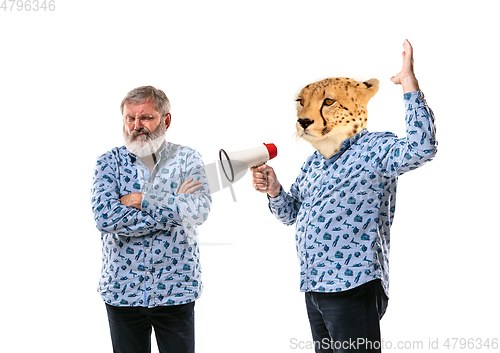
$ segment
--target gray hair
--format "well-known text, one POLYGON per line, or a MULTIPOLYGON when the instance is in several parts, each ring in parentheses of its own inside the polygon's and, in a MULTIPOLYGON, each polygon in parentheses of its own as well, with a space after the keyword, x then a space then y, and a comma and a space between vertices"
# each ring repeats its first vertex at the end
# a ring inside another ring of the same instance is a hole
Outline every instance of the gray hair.
POLYGON ((164 118, 170 111, 170 104, 169 100, 163 91, 156 88, 152 86, 143 86, 134 89, 127 93, 125 97, 122 101, 120 106, 122 115, 125 104, 141 104, 150 101, 154 102, 156 111, 164 118))

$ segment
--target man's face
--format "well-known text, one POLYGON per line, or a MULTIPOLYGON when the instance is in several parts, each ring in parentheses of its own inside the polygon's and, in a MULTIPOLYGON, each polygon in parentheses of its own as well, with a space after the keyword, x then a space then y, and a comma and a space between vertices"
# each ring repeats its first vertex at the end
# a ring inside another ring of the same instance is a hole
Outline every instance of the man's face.
POLYGON ((164 135, 170 124, 170 114, 166 115, 165 119, 161 118, 160 114, 156 111, 154 102, 149 101, 139 104, 125 104, 123 111, 124 124, 123 131, 126 147, 133 153, 141 157, 155 152, 164 140, 164 135))

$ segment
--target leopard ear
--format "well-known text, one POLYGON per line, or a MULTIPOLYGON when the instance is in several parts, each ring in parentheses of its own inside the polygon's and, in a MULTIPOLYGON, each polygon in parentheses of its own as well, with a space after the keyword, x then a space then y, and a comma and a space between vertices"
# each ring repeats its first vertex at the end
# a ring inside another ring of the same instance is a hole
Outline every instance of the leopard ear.
POLYGON ((369 80, 362 83, 366 86, 366 90, 364 90, 364 96, 367 103, 377 92, 379 88, 379 80, 374 78, 373 78, 369 80))
POLYGON ((367 88, 376 87, 378 88, 379 84, 379 80, 374 78, 371 79, 367 81, 363 82, 367 87, 367 88))

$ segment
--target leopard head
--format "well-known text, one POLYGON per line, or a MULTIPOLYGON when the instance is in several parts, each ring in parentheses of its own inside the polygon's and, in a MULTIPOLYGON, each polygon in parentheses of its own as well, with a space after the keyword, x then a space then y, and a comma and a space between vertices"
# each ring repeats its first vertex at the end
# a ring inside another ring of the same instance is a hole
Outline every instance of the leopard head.
POLYGON ((352 137, 365 128, 367 123, 367 102, 378 92, 379 80, 373 79, 363 82, 358 82, 349 78, 329 78, 307 85, 302 89, 297 98, 297 115, 298 119, 296 123, 297 136, 311 143, 319 153, 328 159, 340 150, 343 141, 352 137))

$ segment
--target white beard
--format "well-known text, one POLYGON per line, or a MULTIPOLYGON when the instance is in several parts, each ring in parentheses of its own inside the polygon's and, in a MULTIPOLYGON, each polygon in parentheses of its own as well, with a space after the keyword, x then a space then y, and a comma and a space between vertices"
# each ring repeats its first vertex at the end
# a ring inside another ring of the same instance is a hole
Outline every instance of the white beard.
POLYGON ((140 158, 145 158, 143 157, 149 156, 158 151, 162 144, 165 140, 165 135, 159 137, 155 139, 151 139, 148 135, 142 135, 137 137, 133 141, 129 142, 125 142, 126 147, 129 151, 135 155, 140 158))
POLYGON ((126 147, 128 151, 140 158, 143 158, 151 155, 157 152, 165 140, 165 136, 166 130, 165 122, 163 120, 160 124, 154 131, 134 137, 130 137, 135 133, 128 134, 123 128, 123 135, 126 147))

